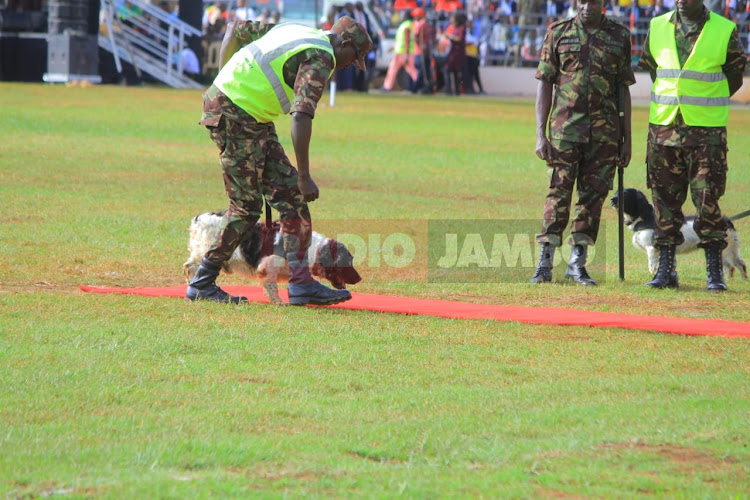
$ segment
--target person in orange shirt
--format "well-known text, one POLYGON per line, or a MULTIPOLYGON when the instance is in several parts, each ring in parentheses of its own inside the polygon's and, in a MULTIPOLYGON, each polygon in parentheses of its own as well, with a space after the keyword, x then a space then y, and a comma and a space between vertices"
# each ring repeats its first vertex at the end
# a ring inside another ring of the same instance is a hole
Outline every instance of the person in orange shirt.
POLYGON ((431 52, 433 35, 432 26, 427 22, 422 8, 416 8, 412 10, 413 25, 415 40, 415 63, 418 73, 417 79, 412 92, 432 93, 432 77, 431 52))
POLYGON ((435 5, 435 10, 439 12, 441 11, 451 13, 449 12, 454 12, 463 9, 463 3, 459 0, 438 0, 435 5))
POLYGON ((410 11, 418 7, 416 0, 396 0, 394 3, 393 8, 395 11, 399 11, 408 10, 410 11))

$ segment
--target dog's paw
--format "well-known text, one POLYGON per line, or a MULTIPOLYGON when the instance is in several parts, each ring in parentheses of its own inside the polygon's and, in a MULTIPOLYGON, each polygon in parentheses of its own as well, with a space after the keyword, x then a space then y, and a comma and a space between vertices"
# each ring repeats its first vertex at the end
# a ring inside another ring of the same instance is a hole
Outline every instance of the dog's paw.
POLYGON ((279 306, 288 305, 280 297, 278 293, 278 287, 276 283, 267 283, 263 286, 265 294, 269 300, 271 304, 279 306))

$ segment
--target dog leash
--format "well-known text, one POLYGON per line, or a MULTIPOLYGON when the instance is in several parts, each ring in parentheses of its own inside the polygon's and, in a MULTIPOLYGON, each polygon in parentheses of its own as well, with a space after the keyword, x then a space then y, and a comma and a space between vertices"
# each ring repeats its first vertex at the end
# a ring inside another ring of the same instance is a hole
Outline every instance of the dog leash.
POLYGON ((733 216, 729 218, 731 219, 729 220, 733 221, 737 220, 750 216, 750 210, 748 210, 733 216))
POLYGON ((270 230, 272 225, 272 213, 271 208, 267 200, 264 199, 265 203, 265 213, 266 217, 265 220, 266 228, 270 230))

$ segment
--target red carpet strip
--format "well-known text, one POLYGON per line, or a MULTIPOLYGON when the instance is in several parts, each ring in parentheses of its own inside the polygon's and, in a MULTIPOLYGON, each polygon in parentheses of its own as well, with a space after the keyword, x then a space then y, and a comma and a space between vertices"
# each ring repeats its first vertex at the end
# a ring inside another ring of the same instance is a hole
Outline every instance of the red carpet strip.
MULTIPOLYGON (((742 322, 708 319, 697 319, 602 312, 562 308, 475 304, 452 301, 398 297, 370 294, 354 293, 351 300, 331 307, 346 309, 463 319, 490 319, 500 321, 515 321, 525 323, 618 328, 675 334, 717 336, 723 337, 750 338, 750 322, 742 322)), ((80 289, 86 292, 131 294, 155 297, 185 298, 186 285, 157 288, 110 288, 79 285, 80 289)), ((250 302, 268 302, 261 287, 243 286, 222 286, 224 290, 233 295, 246 296, 250 302)), ((286 301, 286 290, 279 289, 280 295, 286 301)))

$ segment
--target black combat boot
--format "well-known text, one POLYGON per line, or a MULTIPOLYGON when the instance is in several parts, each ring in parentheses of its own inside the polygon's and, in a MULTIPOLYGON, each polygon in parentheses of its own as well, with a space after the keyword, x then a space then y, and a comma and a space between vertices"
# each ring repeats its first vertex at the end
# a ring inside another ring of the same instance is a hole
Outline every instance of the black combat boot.
POLYGON ((721 292, 727 290, 727 286, 724 281, 723 276, 723 271, 722 256, 723 248, 720 242, 712 242, 704 248, 706 258, 707 280, 707 290, 714 292, 721 292))
POLYGON ((553 259, 556 247, 549 243, 542 243, 541 246, 538 265, 534 274, 529 283, 543 283, 552 281, 552 275, 553 259))
POLYGON ((352 299, 351 293, 345 289, 333 290, 313 279, 310 273, 309 266, 309 262, 306 254, 302 259, 299 259, 297 253, 291 252, 287 254, 290 273, 290 280, 288 286, 289 305, 317 305, 322 306, 331 305, 352 299))
POLYGON ((199 268, 193 278, 189 283, 186 295, 186 299, 191 301, 202 300, 225 303, 232 303, 237 304, 241 302, 247 302, 246 297, 239 297, 231 296, 214 283, 221 270, 221 264, 211 261, 204 257, 199 268))
POLYGON ((587 246, 577 244, 572 247, 571 254, 565 275, 565 277, 573 279, 575 283, 586 286, 596 286, 598 283, 589 276, 585 267, 587 259, 587 246))
POLYGON ((675 259, 675 245, 669 245, 665 246, 659 246, 659 262, 657 271, 652 280, 644 285, 657 289, 670 288, 677 289, 679 285, 675 259))

